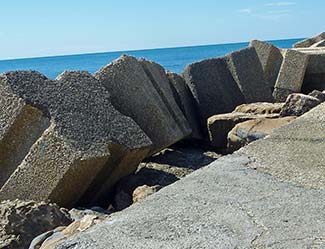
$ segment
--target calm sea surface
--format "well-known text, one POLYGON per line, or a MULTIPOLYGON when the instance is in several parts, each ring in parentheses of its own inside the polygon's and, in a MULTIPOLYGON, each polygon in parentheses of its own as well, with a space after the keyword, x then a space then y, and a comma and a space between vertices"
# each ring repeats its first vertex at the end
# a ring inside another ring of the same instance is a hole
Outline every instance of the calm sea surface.
MULTIPOLYGON (((36 58, 6 60, 0 61, 0 73, 15 70, 36 70, 44 74, 50 78, 54 78, 62 72, 66 70, 85 70, 93 73, 103 66, 116 59, 123 54, 133 55, 138 58, 144 58, 155 61, 160 64, 166 69, 178 73, 182 72, 185 66, 193 62, 199 61, 203 59, 222 56, 236 50, 247 47, 249 43, 236 43, 232 44, 226 44, 188 47, 157 49, 130 51, 112 52, 74 55, 59 56, 36 58)), ((269 41, 273 44, 282 48, 290 48, 295 43, 302 39, 291 39, 289 40, 285 40, 269 41)))

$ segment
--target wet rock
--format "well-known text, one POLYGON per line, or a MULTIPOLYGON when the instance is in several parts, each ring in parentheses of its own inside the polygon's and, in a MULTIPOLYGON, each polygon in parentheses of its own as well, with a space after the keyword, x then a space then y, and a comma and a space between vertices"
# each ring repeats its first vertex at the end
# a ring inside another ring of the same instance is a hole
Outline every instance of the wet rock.
POLYGON ((57 205, 41 202, 15 200, 13 201, 4 201, 0 203, 0 248, 4 248, 23 249, 28 247, 34 237, 60 226, 69 225, 72 221, 68 213, 60 209, 57 205))
POLYGON ((285 116, 300 116, 304 114, 312 109, 321 103, 322 102, 318 99, 314 97, 302 94, 293 94, 289 95, 281 111, 280 116, 284 117, 285 116))
POLYGON ((233 151, 237 150, 246 145, 252 142, 265 137, 270 134, 276 129, 287 124, 295 119, 295 117, 285 117, 283 118, 269 119, 267 118, 250 120, 238 124, 229 132, 228 137, 228 146, 229 150, 233 151))

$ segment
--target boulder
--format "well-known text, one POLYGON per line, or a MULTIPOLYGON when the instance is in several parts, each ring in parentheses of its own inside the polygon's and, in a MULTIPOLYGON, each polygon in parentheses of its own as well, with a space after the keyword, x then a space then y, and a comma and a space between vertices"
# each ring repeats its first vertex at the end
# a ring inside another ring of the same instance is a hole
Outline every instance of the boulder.
POLYGON ((306 39, 295 44, 294 43, 294 48, 302 48, 309 47, 323 40, 325 40, 325 32, 323 32, 314 37, 306 39))
POLYGON ((132 196, 133 203, 139 202, 142 201, 149 196, 159 191, 162 187, 163 186, 158 185, 152 186, 142 185, 144 186, 140 186, 135 189, 132 196))
POLYGON ((315 90, 313 91, 307 95, 317 98, 320 102, 324 102, 325 100, 325 92, 322 92, 318 90, 315 90))
POLYGON ((265 117, 274 118, 279 116, 279 114, 273 114, 265 115, 250 113, 232 112, 234 113, 221 114, 212 116, 208 120, 208 126, 210 145, 214 147, 219 149, 227 147, 227 136, 230 131, 234 128, 236 124, 249 120, 254 119, 265 117))
POLYGON ((238 86, 231 74, 227 66, 227 64, 224 58, 218 58, 214 59, 204 60, 187 66, 183 73, 183 76, 193 95, 200 120, 200 122, 204 135, 207 136, 207 119, 213 115, 230 112, 234 110, 236 106, 245 103, 245 99, 238 86))
POLYGON ((228 137, 228 149, 232 151, 237 150, 246 145, 252 142, 265 137, 270 134, 276 129, 282 126, 287 124, 295 119, 295 117, 285 117, 272 119, 267 118, 257 119, 246 121, 238 124, 229 132, 228 137))
POLYGON ((275 114, 280 113, 281 109, 282 108, 284 103, 273 103, 263 102, 259 102, 257 103, 243 104, 235 108, 237 109, 234 110, 235 114, 236 112, 241 113, 263 114, 275 114))
POLYGON ((191 130, 187 121, 178 106, 174 98, 168 79, 164 70, 161 66, 153 62, 144 60, 138 61, 133 57, 124 55, 118 59, 96 72, 94 76, 98 79, 110 94, 112 103, 115 108, 125 115, 131 117, 152 140, 153 144, 149 154, 153 154, 190 135, 191 130))
POLYGON ((289 95, 281 111, 280 116, 284 117, 285 116, 300 116, 304 114, 312 109, 321 103, 322 102, 318 99, 314 97, 302 94, 293 94, 289 95))
POLYGON ((195 106, 194 98, 189 88, 186 84, 184 79, 179 75, 175 73, 169 72, 167 72, 167 74, 170 84, 174 94, 174 97, 179 107, 183 113, 187 120, 192 130, 192 133, 190 137, 196 139, 202 139, 202 135, 201 133, 199 121, 195 106))
POLYGON ((13 113, 13 117, 23 115, 21 110, 25 106, 32 106, 34 114, 24 119, 18 124, 19 118, 15 120, 6 118, 0 119, 1 126, 6 128, 0 144, 7 141, 5 149, 1 148, 1 152, 12 153, 14 155, 0 154, 0 161, 10 162, 0 166, 4 172, 10 172, 10 177, 5 179, 0 186, 0 199, 49 200, 63 206, 71 206, 77 202, 87 190, 86 201, 90 203, 97 200, 117 181, 122 177, 134 171, 140 162, 148 153, 152 142, 132 119, 121 114, 111 105, 108 93, 93 76, 85 72, 64 72, 55 80, 50 80, 35 71, 18 71, 0 75, 0 85, 2 89, 0 99, 3 108, 0 111, 0 117, 5 117, 13 113), (35 132, 31 134, 26 133, 26 142, 21 146, 25 149, 18 152, 15 150, 9 152, 7 148, 11 148, 18 142, 11 140, 6 140, 6 136, 14 133, 13 129, 23 127, 31 123, 36 123, 37 119, 40 123, 31 130, 35 132), (16 157, 17 152, 17 161, 5 159, 16 157), (13 103, 17 101, 18 105, 5 103, 13 103))
POLYGON ((309 58, 308 54, 303 53, 290 49, 286 51, 285 55, 277 80, 273 94, 274 97, 277 102, 281 102, 285 101, 288 95, 296 92, 300 92, 302 87, 306 70, 308 64, 309 58))
POLYGON ((283 56, 280 49, 276 47, 269 43, 261 41, 255 40, 254 40, 250 42, 250 46, 255 48, 263 69, 264 75, 265 80, 267 81, 271 90, 273 91, 274 86, 276 82, 281 65, 283 60, 283 56))
POLYGON ((33 239, 35 237, 43 233, 53 229, 59 226, 64 226, 70 224, 72 221, 68 213, 60 209, 57 205, 43 202, 14 200, 15 201, 4 201, 0 203, 0 248, 15 249, 22 249, 27 248, 33 239))
MULTIPOLYGON (((321 41, 314 43, 314 44, 310 46, 310 48, 325 47, 325 39, 321 40, 321 41)), ((324 37, 325 38, 325 34, 324 37)))
POLYGON ((246 103, 263 102, 273 102, 272 92, 269 86, 264 77, 263 69, 261 63, 254 47, 249 47, 229 54, 225 57, 230 71, 234 79, 242 93, 244 97, 246 103))

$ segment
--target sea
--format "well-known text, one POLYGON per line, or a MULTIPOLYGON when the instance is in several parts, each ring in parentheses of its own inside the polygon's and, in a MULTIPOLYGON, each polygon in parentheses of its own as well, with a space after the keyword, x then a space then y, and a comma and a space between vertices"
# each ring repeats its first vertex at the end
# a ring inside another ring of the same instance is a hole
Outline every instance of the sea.
MULTIPOLYGON (((84 70, 93 73, 105 65, 111 62, 124 54, 131 55, 140 58, 145 58, 156 62, 162 65, 167 70, 177 73, 182 72, 186 65, 208 58, 219 57, 234 51, 247 47, 250 44, 247 42, 240 43, 222 44, 214 45, 194 46, 170 48, 165 48, 127 51, 109 52, 93 53, 74 55, 52 56, 48 57, 30 58, 22 59, 0 60, 0 73, 16 70, 35 70, 41 72, 49 78, 52 79, 56 78, 59 74, 66 70, 84 70)), ((285 40, 279 40, 267 41, 280 48, 290 48, 295 43, 303 39, 289 39, 285 40)))

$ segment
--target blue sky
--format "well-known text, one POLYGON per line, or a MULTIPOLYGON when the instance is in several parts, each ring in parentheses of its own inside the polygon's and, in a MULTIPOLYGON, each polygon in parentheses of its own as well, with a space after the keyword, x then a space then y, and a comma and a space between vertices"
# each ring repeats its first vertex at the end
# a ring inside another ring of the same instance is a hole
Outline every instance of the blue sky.
POLYGON ((148 48, 212 44, 245 41, 253 39, 264 39, 297 38, 311 36, 325 30, 325 21, 324 16, 325 4, 324 0, 303 1, 249 0, 242 1, 236 0, 219 1, 215 0, 166 0, 160 1, 152 0, 40 0, 1 0, 0 31, 0 59, 32 57, 54 55, 139 49, 148 48))

